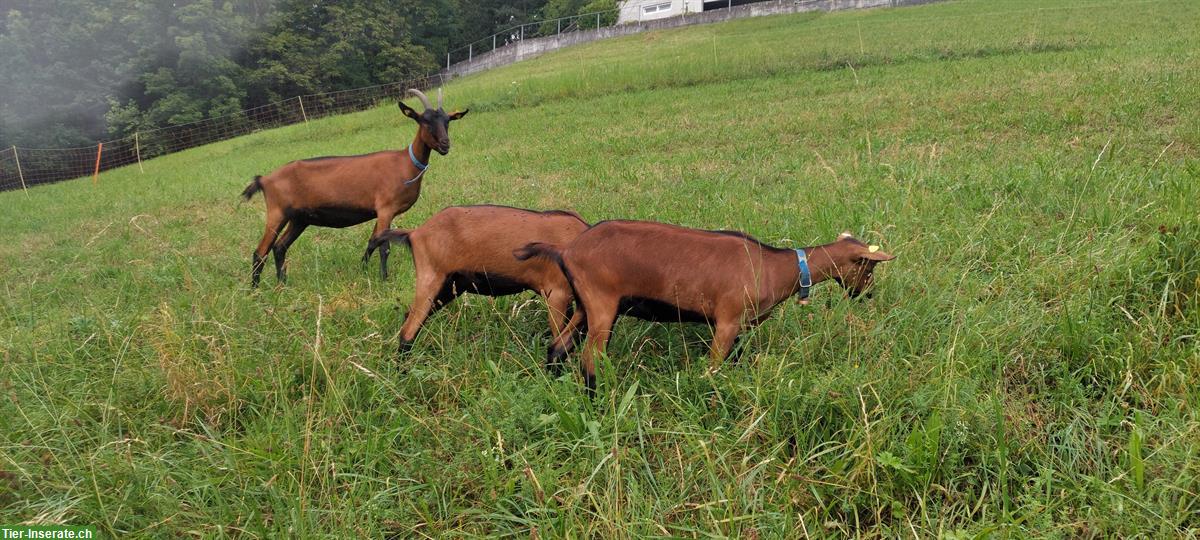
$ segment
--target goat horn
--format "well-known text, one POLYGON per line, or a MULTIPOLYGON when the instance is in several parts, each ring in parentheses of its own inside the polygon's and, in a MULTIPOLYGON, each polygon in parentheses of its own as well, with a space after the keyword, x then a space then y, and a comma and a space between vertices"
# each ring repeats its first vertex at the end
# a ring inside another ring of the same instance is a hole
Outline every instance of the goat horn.
POLYGON ((419 99, 424 106, 426 110, 432 109, 432 108, 428 99, 422 92, 414 88, 407 89, 408 94, 413 96, 419 99))
POLYGON ((442 109, 443 107, 443 96, 442 89, 440 86, 438 89, 438 97, 437 101, 438 109, 442 109))

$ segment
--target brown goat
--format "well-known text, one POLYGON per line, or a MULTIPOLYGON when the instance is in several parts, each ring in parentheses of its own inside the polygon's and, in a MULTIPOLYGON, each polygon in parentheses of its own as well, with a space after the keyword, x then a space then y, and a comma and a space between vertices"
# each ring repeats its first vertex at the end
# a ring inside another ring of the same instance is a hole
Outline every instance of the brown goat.
MULTIPOLYGON (((411 207, 419 197, 422 180, 433 149, 444 156, 451 150, 447 124, 466 115, 468 110, 447 114, 442 108, 442 97, 439 89, 437 109, 431 106, 427 97, 418 90, 410 89, 408 93, 418 98, 426 109, 421 114, 399 101, 398 106, 405 115, 417 122, 418 130, 407 150, 375 152, 363 155, 313 158, 291 162, 265 176, 257 176, 241 195, 247 200, 262 190, 267 203, 266 230, 252 257, 252 286, 258 285, 268 249, 273 249, 278 282, 286 282, 285 257, 290 246, 309 225, 342 228, 376 219, 372 240, 389 227, 393 219, 411 207)), ((381 277, 387 278, 388 244, 380 243, 381 277)), ((363 263, 369 260, 375 245, 369 240, 363 263)))
MULTIPOLYGON (((705 231, 652 222, 610 221, 594 225, 569 244, 532 243, 513 253, 518 260, 540 257, 552 259, 561 266, 585 315, 587 338, 583 349, 581 367, 589 392, 595 390, 595 361, 605 350, 617 317, 623 314, 647 320, 670 322, 706 322, 716 327, 710 353, 713 369, 729 354, 742 330, 764 321, 775 306, 796 293, 805 300, 809 287, 827 279, 835 279, 855 298, 871 286, 875 264, 895 258, 844 233, 834 243, 797 250, 771 247, 739 232, 705 231), (801 259, 809 270, 808 280, 804 280, 801 259)), ((576 331, 570 325, 564 332, 576 331)))
MULTIPOLYGON (((400 353, 408 351, 425 319, 434 311, 447 304, 460 294, 470 292, 490 296, 503 296, 531 290, 546 298, 552 338, 562 335, 569 315, 576 329, 582 311, 568 315, 573 298, 569 284, 558 266, 552 261, 541 259, 518 261, 512 256, 514 250, 532 242, 569 243, 589 226, 576 213, 558 210, 541 212, 500 206, 482 205, 451 207, 442 210, 412 231, 389 230, 377 236, 372 243, 393 242, 408 244, 412 250, 416 275, 415 296, 400 332, 400 353)), ((564 348, 569 348, 572 340, 568 340, 564 348)))

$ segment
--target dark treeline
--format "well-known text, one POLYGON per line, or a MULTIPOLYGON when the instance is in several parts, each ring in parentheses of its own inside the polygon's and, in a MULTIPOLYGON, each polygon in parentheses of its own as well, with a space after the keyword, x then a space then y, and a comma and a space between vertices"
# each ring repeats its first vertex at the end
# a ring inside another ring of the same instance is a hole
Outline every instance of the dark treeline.
POLYGON ((134 131, 186 123, 222 115, 298 95, 347 89, 423 76, 438 70, 447 49, 518 24, 615 7, 616 0, 133 0, 0 0, 0 147, 65 147, 89 145, 97 140, 124 136, 134 131))

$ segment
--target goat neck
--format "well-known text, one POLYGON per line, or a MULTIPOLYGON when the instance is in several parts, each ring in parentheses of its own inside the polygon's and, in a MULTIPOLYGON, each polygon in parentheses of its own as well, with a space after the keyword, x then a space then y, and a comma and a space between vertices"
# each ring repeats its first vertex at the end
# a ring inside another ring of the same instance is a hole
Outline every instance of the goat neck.
MULTIPOLYGON (((838 268, 847 268, 852 264, 850 251, 843 249, 842 241, 803 248, 806 254, 811 276, 811 286, 838 276, 838 268)), ((778 270, 774 274, 782 277, 782 281, 787 284, 785 288, 790 291, 788 296, 799 294, 801 282, 800 271, 795 250, 788 250, 774 253, 773 264, 778 270)))
MULTIPOLYGON (((424 166, 430 165, 431 149, 424 141, 422 135, 426 127, 420 126, 417 131, 411 144, 412 153, 420 162, 424 166)), ((414 176, 422 171, 423 167, 419 167, 414 162, 414 176)))

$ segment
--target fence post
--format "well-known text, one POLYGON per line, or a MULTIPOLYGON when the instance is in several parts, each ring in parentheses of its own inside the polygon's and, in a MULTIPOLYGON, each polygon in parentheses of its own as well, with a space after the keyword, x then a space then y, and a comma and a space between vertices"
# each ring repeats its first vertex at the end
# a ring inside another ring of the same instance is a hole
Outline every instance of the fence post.
POLYGON ((300 111, 302 114, 303 121, 307 124, 308 122, 307 116, 305 110, 302 99, 302 96, 297 96, 298 101, 299 103, 300 111))
POLYGON ((15 144, 12 148, 18 171, 18 173, 22 186, 23 190, 27 193, 27 187, 23 176, 23 172, 20 164, 18 152, 15 144))
POLYGON ((557 20, 557 34, 561 34, 561 23, 562 19, 560 18, 558 19, 557 20))
POLYGON ((473 43, 472 43, 468 45, 469 50, 468 61, 471 61, 473 58, 473 43))
POLYGON ((520 28, 520 39, 523 40, 524 38, 525 31, 524 30, 524 25, 521 25, 520 28))
POLYGON ((446 65, 447 69, 449 69, 451 65, 450 62, 450 52, 447 52, 446 59, 446 65))
POLYGON ((144 174, 144 170, 141 159, 140 154, 140 144, 139 133, 135 131, 135 153, 138 163, 140 172, 144 174))
POLYGON ((597 20, 597 30, 599 30, 601 26, 601 13, 597 12, 596 16, 597 20))
POLYGON ((101 160, 103 144, 102 142, 98 143, 98 147, 93 178, 93 185, 96 185, 98 182, 98 176, 100 169, 101 160))
POLYGON ((493 34, 493 52, 496 48, 497 38, 497 34, 493 34))

